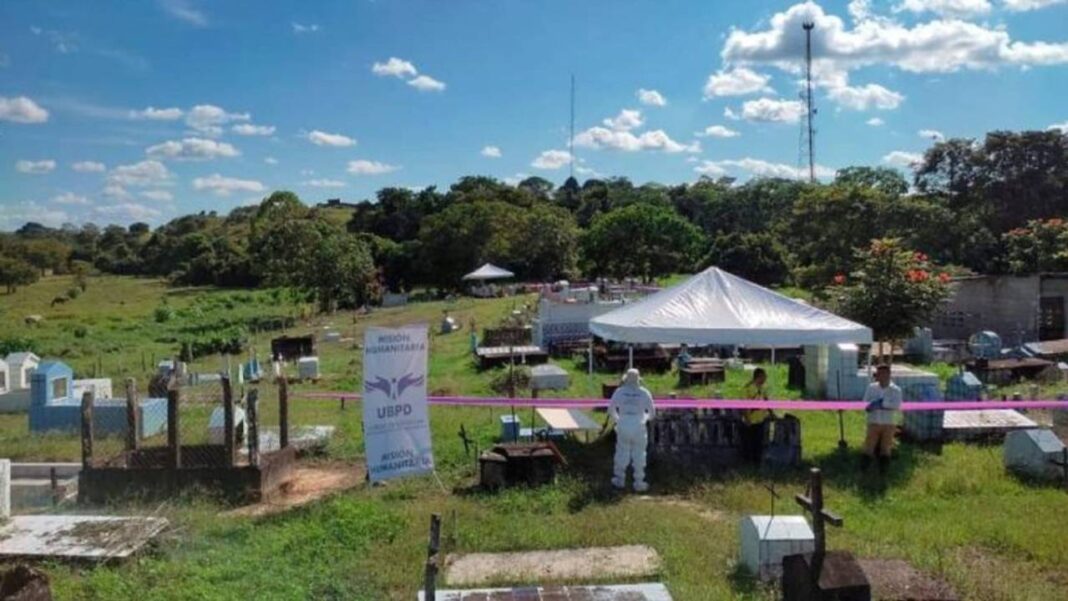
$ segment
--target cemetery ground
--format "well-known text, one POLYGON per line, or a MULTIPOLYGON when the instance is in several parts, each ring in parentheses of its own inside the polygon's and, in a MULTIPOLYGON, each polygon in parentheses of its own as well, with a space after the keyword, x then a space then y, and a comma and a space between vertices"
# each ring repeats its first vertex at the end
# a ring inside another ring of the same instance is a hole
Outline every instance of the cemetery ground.
MULTIPOLYGON (((791 496, 805 489, 806 470, 779 474, 742 470, 704 478, 688 477, 660 465, 651 467, 649 495, 617 494, 610 486, 611 442, 569 442, 561 447, 570 462, 554 486, 486 493, 475 488, 477 469, 458 434, 462 425, 484 450, 497 436, 499 409, 431 407, 431 421, 438 472, 445 490, 432 478, 418 478, 377 487, 362 484, 309 505, 261 517, 232 515, 206 491, 159 503, 137 501, 101 508, 107 512, 163 515, 172 527, 152 550, 128 562, 98 566, 46 564, 58 599, 412 599, 421 582, 430 513, 443 515, 446 551, 489 552, 642 544, 655 548, 663 563, 656 578, 666 583, 675 599, 774 599, 778 592, 757 583, 737 567, 738 521, 744 514, 769 512, 769 494, 763 485, 773 483, 783 497, 776 505, 776 513, 800 513, 791 496)), ((845 517, 845 528, 828 531, 830 549, 848 549, 861 558, 898 558, 949 581, 963 599, 1068 599, 1068 531, 1061 516, 1068 515, 1068 494, 1061 488, 1020 480, 1003 470, 1000 446, 948 444, 939 449, 901 443, 887 485, 858 474, 856 449, 863 434, 863 416, 847 416, 848 454, 837 452, 838 422, 834 414, 802 413, 804 462, 824 469, 828 506, 845 517)), ((351 312, 302 320, 299 307, 273 293, 167 289, 162 283, 130 278, 92 277, 85 295, 52 310, 47 301, 71 285, 65 278, 48 278, 13 295, 0 295, 0 332, 33 340, 43 356, 60 356, 82 376, 96 369, 119 382, 124 375, 138 376, 141 391, 148 385, 140 356, 161 360, 177 347, 166 339, 190 324, 254 315, 296 318, 290 332, 323 332, 328 325, 350 340, 318 344, 323 378, 319 383, 294 385, 295 390, 358 390, 361 352, 353 348, 366 326, 428 322, 433 332, 445 309, 465 327, 461 332, 431 338, 430 393, 489 395, 502 370, 479 373, 470 358, 467 325, 473 317, 480 328, 494 325, 529 298, 419 303, 356 317, 351 312), (154 317, 165 296, 176 315, 163 323, 154 317), (38 327, 26 327, 21 320, 30 313, 45 317, 38 327)), ((293 425, 330 424, 338 428, 325 456, 310 462, 363 470, 359 404, 295 398, 290 404, 293 425)), ((30 436, 25 415, 0 416, 0 456, 21 460, 78 460, 76 436, 30 436)), ((597 396, 610 374, 585 375, 584 364, 555 361, 572 374, 567 396, 597 396)), ((771 367, 772 398, 797 398, 798 392, 785 389, 785 368, 771 367)), ((674 373, 646 377, 655 395, 665 395, 677 385, 674 373)), ((728 398, 740 392, 744 376, 733 371, 719 390, 728 398)), ((193 370, 214 371, 221 365, 217 355, 194 361, 193 370)), ((274 331, 253 334, 253 345, 264 355, 274 331)), ((260 384, 264 410, 273 410, 274 385, 260 384)), ((709 395, 712 389, 700 386, 682 394, 709 395)))

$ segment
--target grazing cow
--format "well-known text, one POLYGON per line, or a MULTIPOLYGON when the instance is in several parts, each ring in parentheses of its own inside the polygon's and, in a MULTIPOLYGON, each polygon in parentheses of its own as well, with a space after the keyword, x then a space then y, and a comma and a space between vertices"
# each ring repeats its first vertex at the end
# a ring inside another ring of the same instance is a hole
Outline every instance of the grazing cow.
POLYGON ((60 304, 66 303, 69 299, 64 296, 58 296, 54 297, 51 303, 51 307, 55 307, 55 305, 60 304))
POLYGON ((24 322, 26 326, 34 326, 39 325, 43 318, 39 315, 30 315, 24 318, 24 322))

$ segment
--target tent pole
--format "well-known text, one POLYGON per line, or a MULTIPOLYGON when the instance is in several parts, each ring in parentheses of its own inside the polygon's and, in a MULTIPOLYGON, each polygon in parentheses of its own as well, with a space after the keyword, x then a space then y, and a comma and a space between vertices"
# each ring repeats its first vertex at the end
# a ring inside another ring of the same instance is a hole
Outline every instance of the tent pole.
POLYGON ((633 369, 633 345, 628 345, 628 369, 633 369))
POLYGON ((771 364, 774 366, 776 363, 776 347, 772 346, 771 349, 771 364))
POLYGON ((594 350, 593 343, 593 339, 591 335, 588 346, 588 375, 593 376, 593 354, 594 350))

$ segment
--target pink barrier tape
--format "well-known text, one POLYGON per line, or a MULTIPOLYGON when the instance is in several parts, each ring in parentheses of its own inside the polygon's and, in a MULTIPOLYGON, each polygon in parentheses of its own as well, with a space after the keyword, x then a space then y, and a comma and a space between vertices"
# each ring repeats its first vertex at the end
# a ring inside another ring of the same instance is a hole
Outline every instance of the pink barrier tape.
MULTIPOLYGON (((729 410, 752 409, 771 409, 787 411, 863 411, 866 404, 860 401, 818 401, 683 399, 662 398, 655 401, 658 409, 722 409, 729 410)), ((428 398, 429 404, 451 406, 526 407, 593 409, 607 406, 608 401, 603 399, 478 397, 455 396, 432 396, 428 398)), ((1015 401, 967 401, 903 402, 901 411, 952 411, 1015 409, 1049 409, 1068 410, 1068 401, 1036 400, 1015 401)), ((358 400, 363 395, 344 392, 303 392, 293 394, 294 397, 321 399, 335 399, 358 400)))

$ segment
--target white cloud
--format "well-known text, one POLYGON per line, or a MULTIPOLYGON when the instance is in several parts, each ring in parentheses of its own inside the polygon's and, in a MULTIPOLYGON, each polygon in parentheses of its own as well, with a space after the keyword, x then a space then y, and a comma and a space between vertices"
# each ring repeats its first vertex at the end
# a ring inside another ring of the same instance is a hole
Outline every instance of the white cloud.
POLYGON ((52 172, 56 166, 56 161, 48 159, 35 161, 25 160, 18 160, 15 165, 16 170, 21 173, 28 174, 46 174, 52 172))
POLYGON ((700 137, 729 138, 736 137, 741 135, 736 131, 721 125, 713 125, 707 127, 702 131, 695 134, 700 137))
POLYGON ((884 120, 878 117, 874 117, 867 120, 866 124, 873 127, 877 127, 881 126, 885 124, 884 120))
POLYGON ((157 189, 155 190, 148 190, 141 192, 141 196, 145 198, 159 202, 168 202, 173 200, 173 194, 166 190, 157 189))
POLYGON ((932 140, 936 142, 941 142, 945 140, 945 136, 941 131, 930 129, 922 129, 917 132, 920 137, 932 140))
POLYGON ((139 111, 134 110, 129 112, 130 119, 138 119, 162 121, 172 121, 180 119, 184 113, 181 109, 176 107, 166 108, 157 108, 151 106, 139 111))
POLYGON ((228 196, 234 192, 249 192, 256 193, 265 191, 266 187, 260 181, 226 177, 217 173, 206 177, 198 177, 193 180, 193 188, 198 191, 207 191, 217 196, 228 196))
POLYGON ((372 67, 372 71, 375 75, 382 76, 391 76, 400 78, 413 77, 419 74, 417 70, 411 62, 395 57, 391 57, 384 63, 375 62, 372 67))
MULTIPOLYGON (((785 164, 768 162, 763 160, 748 157, 737 160, 704 161, 699 165, 694 167, 694 171, 702 175, 715 176, 722 176, 731 171, 741 171, 757 177, 764 177, 798 179, 807 178, 809 174, 808 167, 798 167, 785 164)), ((829 178, 834 176, 835 170, 816 164, 815 173, 818 178, 829 178)))
POLYGON ((1068 2, 1068 0, 1001 0, 1006 9, 1017 12, 1036 10, 1068 2))
POLYGON ((55 204, 73 206, 82 206, 90 204, 87 197, 69 192, 65 192, 52 198, 51 202, 55 204))
POLYGON ((376 175, 389 173, 400 169, 400 167, 376 161, 362 160, 353 160, 348 163, 347 172, 359 175, 376 175))
POLYGON ((0 120, 26 124, 45 123, 49 117, 49 112, 35 103, 32 99, 24 96, 14 97, 6 97, 0 96, 0 120))
POLYGON ((112 169, 107 178, 109 186, 146 186, 159 185, 167 182, 171 179, 171 174, 164 164, 156 160, 145 160, 137 163, 118 166, 112 169))
POLYGON ((201 11, 193 7, 191 3, 187 0, 159 0, 159 4, 170 16, 194 26, 199 27, 204 27, 208 25, 208 20, 205 14, 201 11))
POLYGON ((621 131, 627 131, 642 126, 644 122, 641 111, 632 109, 622 109, 616 117, 603 119, 603 122, 606 126, 614 130, 621 131))
POLYGON ((572 158, 569 152, 562 150, 551 149, 543 152, 531 162, 531 166, 538 169, 549 170, 557 170, 571 163, 572 158))
POLYGON ((855 22, 856 21, 862 21, 872 17, 871 0, 851 0, 847 6, 847 10, 855 22))
POLYGON ((291 22, 292 29, 295 34, 312 33, 318 32, 320 28, 318 24, 308 24, 306 25, 295 22, 291 22))
POLYGON ((275 126, 259 125, 244 123, 232 126, 231 130, 238 135, 247 136, 268 136, 273 135, 276 130, 275 126))
POLYGON ((836 103, 851 109, 861 111, 868 110, 872 108, 884 110, 896 109, 904 100, 905 96, 877 84, 869 84, 859 87, 853 87, 846 85, 830 88, 827 95, 836 103))
POLYGON ((128 199, 132 198, 128 191, 121 185, 112 183, 114 184, 108 184, 103 190, 104 195, 111 198, 124 199, 128 199))
POLYGON ((1068 134, 1068 121, 1051 125, 1046 129, 1051 130, 1058 130, 1064 134, 1068 134))
POLYGON ((804 42, 803 21, 815 22, 812 39, 814 53, 818 58, 814 65, 816 71, 846 71, 872 65, 891 65, 910 72, 927 73, 990 68, 1002 65, 1031 66, 1068 63, 1068 43, 1024 42, 1014 40, 1006 30, 953 19, 943 19, 907 26, 891 20, 869 18, 858 22, 849 30, 841 18, 828 14, 816 3, 807 2, 795 5, 771 18, 766 29, 752 32, 736 29, 728 35, 721 53, 724 63, 732 65, 773 65, 791 73, 798 73, 804 42))
POLYGON ((220 107, 213 105, 196 105, 186 114, 186 124, 195 131, 205 135, 220 135, 222 131, 222 126, 234 121, 249 121, 251 117, 249 113, 231 113, 220 107))
MULTIPOLYGON (((764 97, 754 100, 743 102, 740 118, 750 121, 768 122, 797 123, 804 112, 803 104, 799 101, 783 100, 764 97)), ((724 112, 730 118, 738 118, 738 114, 731 111, 730 113, 724 112)))
POLYGON ((269 157, 264 158, 264 162, 267 164, 273 165, 277 165, 279 162, 276 158, 268 156, 269 157))
POLYGON ((503 182, 511 186, 517 186, 520 182, 529 177, 529 174, 523 172, 519 172, 512 176, 503 178, 503 182))
POLYGON ((154 159, 164 159, 198 161, 240 156, 240 152, 230 144, 209 139, 192 137, 178 141, 172 140, 148 147, 145 152, 147 156, 154 159))
POLYGON ((446 88, 446 84, 431 77, 426 75, 420 75, 406 82, 411 86, 414 87, 420 91, 444 91, 446 88))
POLYGON ((129 221, 146 221, 154 219, 161 215, 161 211, 143 204, 134 202, 124 202, 116 204, 94 207, 93 212, 105 218, 129 221))
POLYGON ((593 127, 576 135, 575 144, 585 147, 597 149, 607 149, 631 152, 647 150, 660 150, 668 153, 689 152, 700 152, 700 145, 697 141, 690 144, 682 144, 673 140, 662 130, 650 130, 637 135, 629 131, 613 130, 602 127, 593 127))
POLYGON ((704 88, 704 98, 710 98, 728 96, 737 96, 758 93, 768 93, 773 91, 768 84, 770 76, 764 75, 743 67, 739 67, 728 71, 721 70, 709 76, 704 88))
POLYGON ((337 147, 351 147, 357 144, 357 140, 341 134, 329 133, 318 130, 314 130, 306 134, 306 138, 315 145, 337 147))
POLYGON ((85 173, 102 172, 106 171, 106 166, 104 163, 93 161, 80 161, 72 164, 71 167, 75 172, 85 173))
POLYGON ((894 7, 895 12, 908 11, 914 13, 921 13, 930 12, 945 17, 968 18, 976 17, 988 14, 993 8, 988 0, 903 0, 900 4, 894 7))
POLYGON ((33 201, 26 201, 5 206, 3 211, 0 211, 0 231, 13 230, 28 222, 36 222, 51 227, 59 227, 64 223, 71 222, 71 217, 65 210, 47 206, 33 201))
POLYGON ((887 154, 882 157, 882 162, 886 163, 893 166, 901 168, 912 168, 923 160, 923 155, 919 153, 908 152, 897 150, 887 154))
POLYGON ((637 91, 636 95, 640 103, 644 105, 662 107, 667 105, 667 101, 659 91, 641 88, 637 91))
POLYGON ((313 179, 304 181, 303 185, 312 187, 323 188, 337 188, 344 187, 347 185, 344 181, 328 179, 313 179))
POLYGON ((482 156, 490 158, 501 158, 502 153, 499 147, 491 145, 486 145, 488 146, 483 147, 480 153, 482 156))

